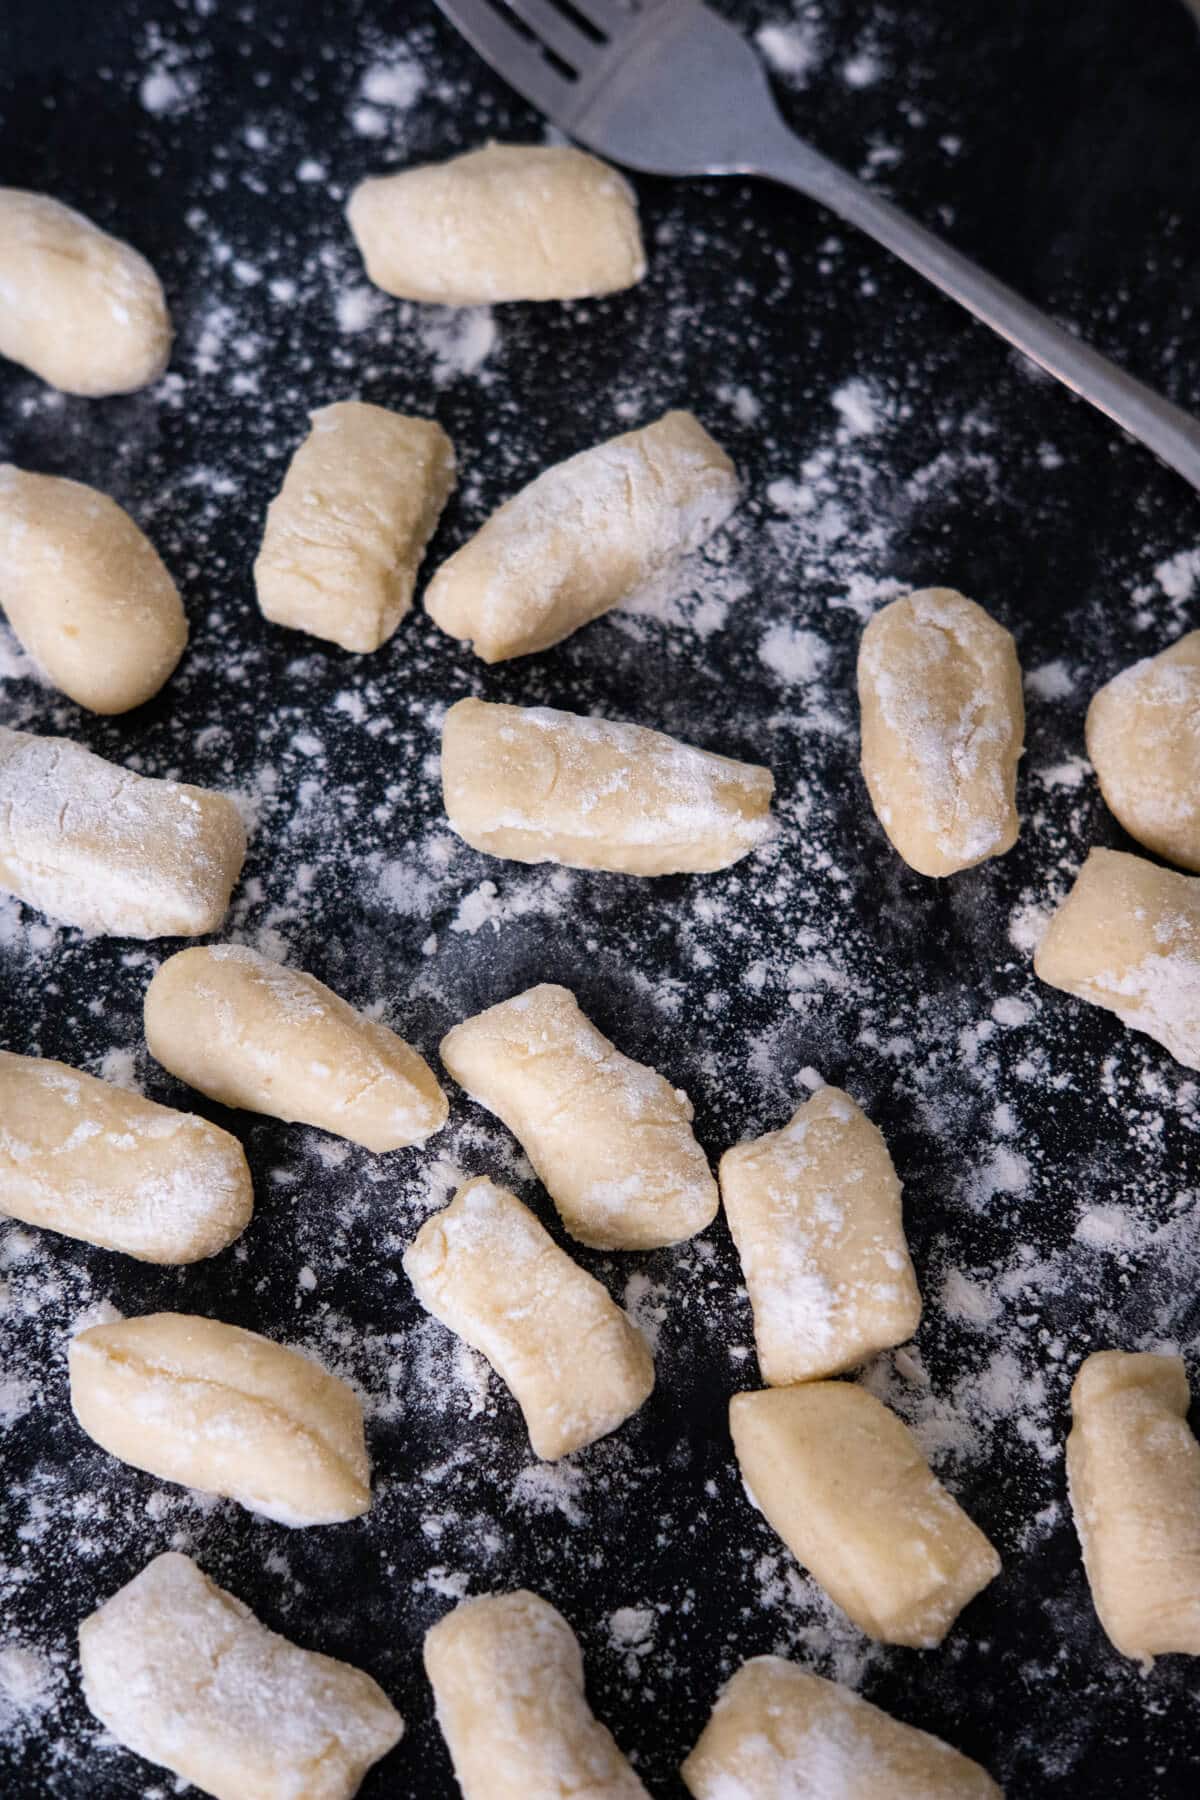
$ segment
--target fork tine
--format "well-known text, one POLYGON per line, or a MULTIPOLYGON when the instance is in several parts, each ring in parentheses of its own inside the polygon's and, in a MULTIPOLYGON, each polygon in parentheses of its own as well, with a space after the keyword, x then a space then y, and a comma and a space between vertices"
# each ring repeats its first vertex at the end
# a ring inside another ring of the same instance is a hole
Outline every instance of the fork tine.
POLYGON ((604 52, 605 45, 583 32, 574 21, 551 0, 503 0, 504 6, 535 35, 540 42, 556 54, 574 71, 580 72, 604 52))
POLYGON ((502 11, 487 0, 436 0, 439 7, 486 62, 527 100, 556 122, 569 113, 575 96, 575 83, 556 69, 525 35, 506 20, 502 11))
POLYGON ((668 0, 568 0, 570 8, 610 39, 620 37, 637 23, 639 19, 668 0))

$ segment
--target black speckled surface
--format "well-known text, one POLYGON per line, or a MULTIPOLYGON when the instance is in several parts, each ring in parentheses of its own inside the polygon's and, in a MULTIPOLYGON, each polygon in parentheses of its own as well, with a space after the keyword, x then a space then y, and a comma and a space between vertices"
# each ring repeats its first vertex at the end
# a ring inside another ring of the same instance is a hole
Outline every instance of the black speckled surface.
MULTIPOLYGON (((872 1651, 827 1611, 741 1495, 724 1421, 728 1394, 755 1381, 748 1313, 724 1224, 675 1252, 582 1260, 660 1325, 657 1393, 634 1421, 542 1486, 508 1395, 471 1377, 411 1300, 399 1255, 457 1171, 495 1171, 557 1223, 509 1138, 457 1095, 446 1136, 388 1158, 209 1105, 152 1065, 141 1046, 140 995, 166 945, 84 939, 10 905, 0 912, 0 1043, 98 1070, 112 1051, 152 1096, 212 1114, 245 1142, 259 1209, 241 1244, 208 1264, 163 1271, 10 1225, 1 1234, 6 1432, 0 1488, 0 1646, 26 1654, 24 1700, 0 1714, 0 1789, 21 1799, 126 1800, 172 1793, 172 1779, 101 1739, 80 1700, 71 1656, 75 1622, 160 1550, 178 1544, 289 1637, 369 1667, 409 1721, 405 1742, 363 1785, 364 1800, 438 1800, 455 1792, 420 1666, 421 1635, 457 1590, 532 1585, 559 1605, 583 1638, 593 1702, 663 1800, 723 1678, 748 1654, 790 1650, 985 1762, 1011 1795, 1163 1800, 1196 1792, 1200 1750, 1195 1666, 1168 1657, 1146 1678, 1110 1651, 1091 1610, 1064 1501, 1060 1448, 1073 1367, 1092 1347, 1175 1345, 1200 1376, 1196 1086, 1161 1050, 1034 982, 1021 918, 1062 891, 1091 841, 1129 847, 1079 763, 1086 700, 1101 680, 1196 623, 1200 502, 1188 488, 864 242, 768 186, 638 182, 652 267, 642 287, 599 303, 499 309, 496 342, 474 372, 431 336, 429 311, 338 299, 363 281, 339 211, 346 187, 371 170, 541 128, 423 5, 7 3, 0 14, 0 182, 49 190, 137 244, 162 272, 180 335, 167 384, 128 400, 60 400, 10 364, 0 365, 0 457, 104 486, 146 526, 182 585, 193 646, 161 697, 121 720, 94 720, 27 677, 1 639, 0 718, 74 736, 116 761, 248 793, 259 821, 226 934, 275 949, 383 1015, 429 1054, 452 1021, 539 978, 567 981, 605 1031, 689 1089, 708 1150, 784 1122, 810 1069, 850 1087, 885 1130, 906 1187, 907 1230, 927 1303, 912 1362, 883 1357, 869 1379, 915 1423, 940 1473, 1001 1549, 1006 1569, 935 1654, 872 1651), (740 464, 748 494, 737 519, 688 573, 672 617, 610 617, 543 656, 486 670, 414 614, 379 655, 362 660, 264 625, 249 580, 263 513, 311 406, 353 395, 438 416, 458 445, 464 480, 430 552, 436 560, 543 464, 678 403, 693 407, 740 464), (314 1348, 367 1394, 377 1500, 364 1521, 292 1533, 119 1467, 84 1439, 67 1411, 63 1347, 71 1325, 101 1307, 205 1311, 314 1348), (636 719, 775 768, 783 832, 772 850, 716 877, 655 882, 516 869, 456 848, 441 828, 435 757, 440 707, 466 690, 636 719), (873 822, 856 769, 852 665, 863 612, 886 593, 938 582, 970 592, 1016 632, 1031 689, 1020 843, 1008 857, 938 886, 904 869, 873 822), (398 61, 425 78, 413 105, 361 117, 363 71, 398 61), (782 624, 814 634, 789 643, 788 680, 762 648, 782 624), (148 111, 139 85, 166 71, 178 104, 148 111), (854 381, 868 397, 865 431, 833 402, 854 381)), ((747 28, 798 23, 814 64, 778 88, 792 122, 979 258, 1183 404, 1196 405, 1198 34, 1182 6, 927 0, 907 8, 731 6, 747 28)))

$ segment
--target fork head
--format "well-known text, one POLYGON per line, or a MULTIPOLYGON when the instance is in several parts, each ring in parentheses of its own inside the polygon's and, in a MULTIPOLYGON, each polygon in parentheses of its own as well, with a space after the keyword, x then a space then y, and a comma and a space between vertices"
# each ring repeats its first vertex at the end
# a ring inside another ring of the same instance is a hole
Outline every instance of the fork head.
POLYGON ((753 48, 734 28, 698 0, 437 0, 438 7, 497 72, 562 130, 606 158, 646 172, 678 175, 729 172, 761 168, 764 146, 780 127, 764 73, 753 48))

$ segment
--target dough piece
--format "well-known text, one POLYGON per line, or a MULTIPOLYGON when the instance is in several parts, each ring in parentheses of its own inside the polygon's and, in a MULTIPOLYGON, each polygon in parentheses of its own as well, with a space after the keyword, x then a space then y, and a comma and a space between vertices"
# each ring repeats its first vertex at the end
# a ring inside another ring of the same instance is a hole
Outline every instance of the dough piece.
POLYGON ((780 1386, 838 1373, 911 1336, 920 1320, 921 1302, 903 1231, 900 1184, 882 1134, 843 1090, 826 1085, 799 1107, 786 1127, 728 1150, 720 1161, 719 1180, 727 1217, 742 1263, 753 1313, 760 1370, 765 1383, 780 1386))
POLYGON ((1087 749, 1108 806, 1128 833, 1156 854, 1193 871, 1200 871, 1200 631, 1191 631, 1155 657, 1136 662, 1098 691, 1089 707, 1086 726, 1087 749))
POLYGON ((91 1327, 71 1340, 69 1362, 72 1407, 83 1429, 109 1453, 162 1479, 227 1497, 285 1526, 306 1526, 344 1521, 362 1515, 370 1505, 369 1470, 361 1405, 349 1386, 306 1356, 243 1329, 202 1317, 164 1312, 91 1327))
POLYGON ((1003 1800, 1002 1791, 983 1768, 938 1738, 902 1723, 839 1684, 819 1677, 776 1655, 748 1659, 722 1689, 704 1731, 680 1771, 693 1800, 1003 1800))
POLYGON ((165 1552, 79 1625, 79 1649, 85 1699, 91 1711, 124 1746, 222 1800, 352 1800, 369 1768, 401 1739, 404 1721, 368 1674, 342 1661, 301 1648, 266 1628, 243 1603, 211 1582, 188 1556, 165 1552))
POLYGON ((402 1260, 421 1304, 489 1361, 521 1405, 535 1455, 550 1461, 576 1451, 617 1429, 647 1398, 654 1386, 653 1360, 644 1338, 603 1287, 556 1245, 529 1209, 510 1192, 483 1176, 461 1186, 450 1205, 426 1221, 402 1260))
POLYGON ((1072 1387, 1073 1425, 1067 1440, 1066 1461, 1069 1495, 1094 1603, 1104 1629, 1119 1653, 1148 1661, 1163 1653, 1200 1654, 1200 1447, 1187 1424, 1190 1395, 1184 1364, 1177 1356, 1103 1351, 1086 1357, 1072 1387))
POLYGON ((611 439, 550 468, 503 505, 435 574, 426 593, 426 608, 435 623, 455 639, 472 640, 475 653, 488 664, 547 649, 644 587, 680 556, 697 548, 730 516, 740 495, 735 466, 690 413, 674 410, 648 426, 611 439))
POLYGON ((605 1727, 593 1715, 585 1698, 582 1656, 577 1639, 564 1618, 550 1603, 528 1590, 465 1600, 425 1635, 424 1666, 434 1690, 437 1716, 464 1800, 647 1800, 649 1796, 605 1727))
POLYGON ((96 490, 76 482, 0 465, 0 599, 17 639, 61 691, 82 706, 101 714, 121 713, 139 705, 159 691, 179 661, 189 636, 185 614, 176 586, 148 538, 116 502, 96 490))
POLYGON ((1000 1572, 1000 1560, 990 1543, 935 1478, 907 1426, 862 1387, 835 1381, 736 1394, 730 1402, 730 1422, 736 1453, 748 1493, 795 1556, 864 1633, 883 1642, 924 1649, 939 1645, 964 1606, 1000 1572))
POLYGON ((633 190, 619 173, 594 157, 571 146, 491 144, 445 161, 365 180, 352 192, 346 214, 371 281, 395 297, 463 306, 515 301, 570 300, 624 290, 641 280, 647 269, 633 190))
POLYGON ((86 217, 43 194, 0 187, 0 355, 12 358, 60 390, 90 398, 135 391, 158 379, 166 369, 173 334, 161 285, 149 262, 127 244, 101 230, 86 217))
POLYGON ((303 630, 355 652, 373 652, 389 639, 411 607, 417 568, 455 481, 455 454, 449 438, 437 423, 357 402, 341 402, 311 413, 311 432, 292 458, 282 489, 269 508, 262 545, 254 569, 259 605, 266 618, 283 626, 303 630))
POLYGON ((445 1123, 449 1107, 427 1063, 394 1032, 362 1014, 309 974, 285 967, 244 946, 222 945, 187 949, 167 959, 155 974, 145 997, 145 1031, 151 1054, 177 1077, 225 1105, 316 1126, 380 1152, 421 1143, 445 1123))
POLYGON ((1023 749, 1024 712, 1020 669, 1013 637, 979 606, 953 590, 929 588, 883 606, 864 630, 858 661, 863 772, 875 813, 894 847, 911 867, 927 876, 945 876, 1007 851, 1017 840, 1019 823, 1015 802, 1016 768, 1023 749))
POLYGON ((1200 879, 1163 869, 1136 855, 1104 849, 1092 849, 1069 894, 1051 920, 1033 960, 1036 974, 1046 983, 1117 1014, 1129 1028, 1148 1034, 1188 1068, 1200 1069, 1200 879))
POLYGON ((238 808, 228 796, 194 786, 146 777, 105 760, 66 738, 36 736, 0 726, 0 888, 54 919, 90 931, 132 938, 203 935, 220 926, 245 856, 246 834, 238 808))
POLYGON ((678 1243, 704 1229, 716 1215, 719 1195, 704 1154, 690 1129, 694 1111, 687 1096, 653 1070, 623 1055, 583 1014, 572 992, 560 986, 542 983, 465 1021, 448 1032, 439 1049, 445 1067, 471 1098, 495 1114, 518 1138, 569 1231, 579 1242, 600 1249, 648 1249, 678 1243))
POLYGON ((199 1116, 170 1109, 57 1061, 0 1051, 0 1213, 153 1263, 186 1264, 221 1252, 243 1232, 253 1213, 252 1183, 244 1152, 235 1138, 199 1116))
POLYGON ((769 812, 774 780, 769 770, 692 747, 655 730, 542 707, 524 708, 468 698, 455 703, 446 716, 441 744, 444 803, 452 829, 476 850, 525 863, 547 862, 645 876, 719 870, 741 859, 773 833, 769 812))

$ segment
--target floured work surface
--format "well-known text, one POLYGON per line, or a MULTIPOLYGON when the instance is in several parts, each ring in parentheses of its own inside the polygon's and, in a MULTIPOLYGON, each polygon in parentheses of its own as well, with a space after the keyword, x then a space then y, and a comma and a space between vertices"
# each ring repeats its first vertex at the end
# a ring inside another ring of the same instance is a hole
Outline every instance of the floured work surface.
MULTIPOLYGON (((286 956, 431 1056, 450 1025, 540 980, 566 984, 606 1036, 689 1092, 706 1151, 783 1125, 817 1074, 847 1089, 882 1129, 905 1187, 905 1226, 926 1307, 914 1347, 877 1358, 867 1380, 913 1426, 938 1475, 1002 1552, 1006 1568, 935 1654, 873 1648, 831 1609, 743 1498, 723 1420, 730 1392, 757 1384, 750 1316, 724 1222, 676 1250, 605 1257, 570 1243, 508 1134, 451 1088, 451 1124, 424 1148, 379 1157, 315 1131, 215 1108, 148 1060, 139 1009, 153 967, 178 944, 82 938, 0 905, 2 1043, 127 1080, 236 1132, 253 1168, 257 1212, 242 1241, 211 1263, 161 1271, 21 1226, 0 1226, 6 1285, 0 1787, 56 1800, 139 1800, 168 1781, 105 1742, 78 1697, 74 1626, 158 1552, 178 1546, 289 1639, 367 1669, 406 1717, 406 1740, 363 1784, 365 1800, 448 1800, 454 1789, 419 1660, 422 1631, 461 1594, 528 1585, 547 1595, 581 1636, 593 1707, 665 1800, 722 1679, 746 1656, 782 1650, 980 1760, 1014 1797, 1186 1794, 1197 1754, 1193 1669, 1168 1657, 1147 1681, 1111 1650, 1093 1613, 1065 1500, 1062 1458, 1073 1372, 1091 1348, 1181 1348, 1195 1382, 1200 1276, 1196 1081, 1149 1041, 1032 977, 1035 929, 1094 841, 1129 850, 1082 760, 1090 694, 1200 618, 1200 506, 1183 485, 872 249, 808 205, 764 187, 638 182, 650 268, 641 286, 599 302, 450 313, 394 303, 368 287, 339 209, 355 180, 495 137, 536 139, 541 125, 422 9, 209 6, 36 9, 19 0, 0 26, 0 134, 6 182, 52 190, 137 246, 162 274, 180 336, 164 383, 126 400, 64 400, 11 365, 0 366, 0 457, 106 488, 151 536, 184 594, 193 637, 177 673, 147 709, 104 723, 31 680, 9 634, 0 632, 4 722, 74 736, 111 761, 245 795, 257 824, 224 937, 286 956), (679 581, 536 657, 488 669, 414 611, 377 655, 359 659, 261 620, 250 575, 266 508, 314 407, 349 397, 438 418, 458 447, 462 480, 432 545, 426 573, 543 466, 681 405, 692 409, 739 465, 746 498, 679 581), (313 1350, 366 1393, 375 1501, 362 1521, 298 1534, 194 1498, 103 1456, 67 1416, 64 1340, 77 1323, 164 1309, 207 1313, 313 1350), (435 761, 443 707, 464 693, 633 720, 775 771, 779 838, 723 873, 657 881, 504 864, 466 849, 445 826, 435 761), (854 664, 862 622, 886 598, 936 583, 961 588, 1015 632, 1027 677, 1028 749, 1017 777, 1023 836, 1009 854, 939 885, 908 872, 884 839, 857 773, 854 664), (509 1185, 657 1339, 655 1394, 619 1432, 551 1469, 536 1463, 514 1402, 415 1302, 399 1262, 422 1220, 470 1174, 509 1185)), ((1187 294, 1200 249, 1189 178, 1200 51, 1182 6, 1149 32, 1114 0, 1069 25, 968 0, 907 16, 838 1, 731 11, 765 33, 789 116, 842 157, 971 250, 1182 401, 1195 338, 1187 294)))

